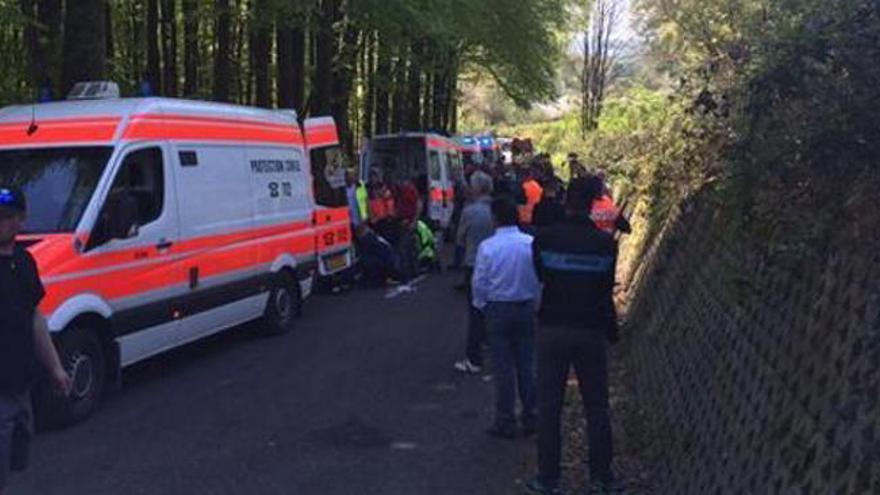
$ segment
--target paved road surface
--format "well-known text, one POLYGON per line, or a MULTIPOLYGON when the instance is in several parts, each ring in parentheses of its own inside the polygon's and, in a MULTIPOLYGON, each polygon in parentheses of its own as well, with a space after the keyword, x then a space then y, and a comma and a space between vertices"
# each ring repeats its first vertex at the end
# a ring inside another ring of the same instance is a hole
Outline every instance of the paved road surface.
POLYGON ((10 495, 113 494, 353 494, 516 494, 516 478, 523 477, 533 454, 531 442, 523 440, 512 443, 491 439, 481 432, 491 419, 491 383, 476 377, 456 376, 450 365, 461 353, 465 317, 462 296, 451 291, 452 276, 434 276, 421 283, 417 292, 387 300, 383 291, 358 291, 342 296, 321 296, 311 299, 295 333, 272 339, 254 338, 246 327, 149 362, 126 373, 124 390, 112 396, 92 420, 71 430, 43 433, 36 439, 32 469, 14 481, 10 495))

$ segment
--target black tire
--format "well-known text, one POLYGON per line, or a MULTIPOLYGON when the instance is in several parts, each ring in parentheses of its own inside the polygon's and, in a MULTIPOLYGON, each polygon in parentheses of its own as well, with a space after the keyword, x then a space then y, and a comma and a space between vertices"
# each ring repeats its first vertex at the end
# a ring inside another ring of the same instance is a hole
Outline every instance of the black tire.
POLYGON ((262 320, 263 331, 268 335, 279 335, 287 333, 293 329, 295 318, 300 315, 302 302, 298 283, 289 274, 283 273, 277 276, 275 285, 270 292, 262 320))
POLYGON ((56 344, 61 362, 73 380, 73 384, 70 396, 63 398, 54 394, 49 384, 44 383, 40 388, 37 408, 42 418, 51 426, 67 426, 79 423, 91 416, 100 406, 107 381, 106 358, 101 342, 92 330, 82 327, 74 327, 63 332, 56 340, 56 344))

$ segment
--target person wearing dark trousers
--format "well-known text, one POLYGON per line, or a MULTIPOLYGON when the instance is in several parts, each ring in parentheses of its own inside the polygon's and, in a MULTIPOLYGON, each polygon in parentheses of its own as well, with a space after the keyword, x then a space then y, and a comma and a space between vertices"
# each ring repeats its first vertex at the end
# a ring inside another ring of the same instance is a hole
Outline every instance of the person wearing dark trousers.
POLYGON ((416 224, 421 214, 421 204, 418 190, 411 180, 401 179, 395 185, 393 191, 396 217, 398 221, 399 234, 395 244, 395 249, 400 267, 399 271, 403 282, 409 283, 418 274, 418 258, 416 228, 416 224))
POLYGON ((491 207, 496 226, 495 234, 481 243, 477 253, 472 284, 474 306, 484 312, 493 362, 494 381, 496 386, 495 421, 486 433, 492 436, 507 439, 516 438, 520 433, 516 419, 515 409, 517 391, 521 405, 522 433, 528 435, 534 432, 536 417, 535 371, 534 366, 535 312, 540 290, 540 286, 532 259, 532 237, 520 231, 517 226, 518 214, 516 205, 508 197, 493 200, 491 207))
POLYGON ((491 209, 491 197, 493 186, 491 177, 480 171, 472 173, 470 180, 470 189, 473 199, 465 208, 462 214, 457 236, 458 242, 465 246, 464 266, 465 270, 465 279, 469 317, 467 331, 465 359, 455 363, 454 368, 463 373, 478 374, 482 371, 483 363, 483 345, 486 341, 485 319, 483 313, 472 305, 473 294, 471 286, 478 249, 481 243, 492 235, 494 230, 494 222, 491 209))
POLYGON ((12 472, 27 469, 29 445, 33 435, 30 390, 40 375, 44 374, 59 395, 68 396, 72 386, 71 378, 62 365, 48 331, 47 322, 38 307, 45 294, 34 259, 25 249, 15 244, 16 237, 24 224, 26 216, 26 201, 21 189, 0 186, 0 314, 3 320, 0 330, 0 495, 4 494, 12 472))
POLYGON ((575 180, 569 189, 566 205, 566 219, 561 223, 539 230, 533 245, 533 257, 536 270, 543 284, 542 304, 539 312, 540 330, 537 343, 538 423, 538 475, 525 486, 529 493, 548 495, 561 493, 559 486, 561 447, 560 421, 569 369, 574 367, 586 416, 591 484, 588 493, 618 493, 623 490, 612 470, 613 447, 609 408, 607 344, 617 341, 617 320, 613 297, 617 252, 617 245, 613 237, 597 228, 584 205, 591 205, 594 199, 590 180, 575 180))

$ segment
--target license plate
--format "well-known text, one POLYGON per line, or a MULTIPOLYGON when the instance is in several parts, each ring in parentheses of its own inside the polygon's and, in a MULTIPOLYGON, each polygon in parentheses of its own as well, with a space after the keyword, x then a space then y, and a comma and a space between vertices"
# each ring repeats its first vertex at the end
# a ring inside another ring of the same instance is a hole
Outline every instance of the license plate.
POLYGON ((345 254, 340 254, 325 258, 325 265, 329 271, 334 271, 346 267, 347 263, 347 258, 345 254))

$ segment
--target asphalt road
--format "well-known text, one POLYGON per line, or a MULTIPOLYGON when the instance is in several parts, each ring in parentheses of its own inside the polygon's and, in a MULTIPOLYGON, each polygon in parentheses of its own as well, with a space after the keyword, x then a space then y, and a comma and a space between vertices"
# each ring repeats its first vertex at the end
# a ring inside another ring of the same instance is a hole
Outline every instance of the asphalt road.
POLYGON ((386 300, 386 291, 356 291, 340 296, 316 296, 310 300, 295 332, 278 338, 255 338, 252 327, 243 327, 148 362, 126 372, 124 389, 108 398, 103 408, 87 423, 65 430, 41 433, 35 441, 31 470, 12 481, 10 495, 123 494, 517 494, 517 478, 524 478, 533 456, 533 442, 522 440, 510 442, 488 438, 483 432, 492 417, 492 383, 481 377, 459 376, 450 366, 462 353, 466 317, 463 296, 451 290, 453 275, 433 275, 418 285, 417 292, 386 300))

